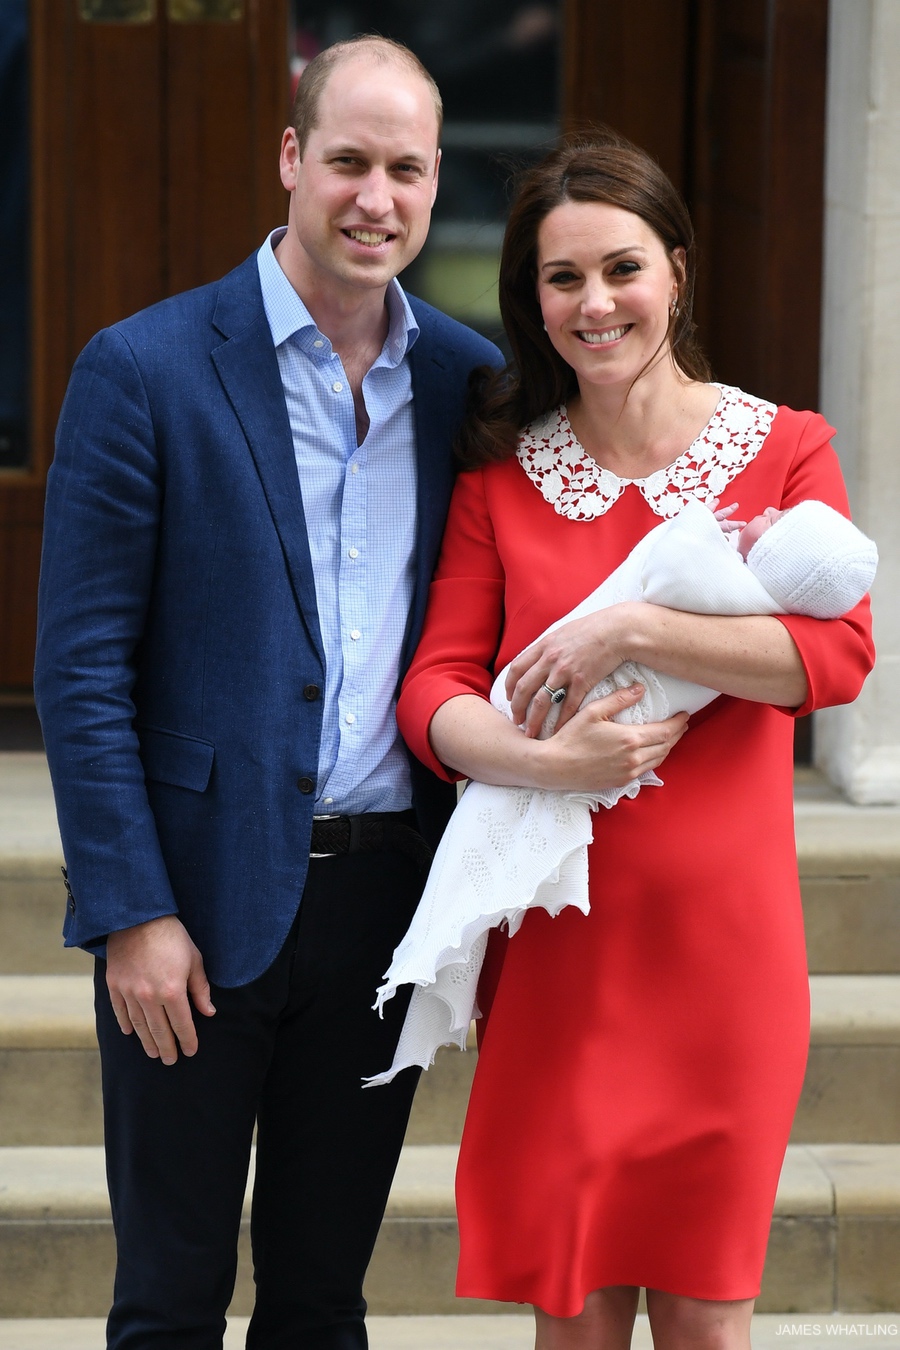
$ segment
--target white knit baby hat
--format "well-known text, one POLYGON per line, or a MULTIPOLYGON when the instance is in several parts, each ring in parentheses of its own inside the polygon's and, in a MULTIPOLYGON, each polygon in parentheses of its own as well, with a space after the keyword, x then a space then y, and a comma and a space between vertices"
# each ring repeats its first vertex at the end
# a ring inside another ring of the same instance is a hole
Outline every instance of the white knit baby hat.
POLYGON ((878 557, 876 545, 843 516, 822 502, 811 500, 795 505, 762 535, 750 550, 747 560, 753 572, 772 597, 788 612, 802 613, 820 619, 837 618, 853 608, 870 588, 874 578, 878 557))

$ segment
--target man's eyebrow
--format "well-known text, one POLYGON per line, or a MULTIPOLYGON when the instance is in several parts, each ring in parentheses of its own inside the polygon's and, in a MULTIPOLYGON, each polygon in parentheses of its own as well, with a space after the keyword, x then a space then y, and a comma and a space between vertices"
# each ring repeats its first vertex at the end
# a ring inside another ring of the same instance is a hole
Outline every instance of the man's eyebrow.
MULTIPOLYGON (((353 156, 363 158, 368 158, 368 152, 361 147, 351 144, 340 144, 325 147, 323 154, 324 159, 345 156, 353 156)), ((419 151, 411 150, 393 157, 393 161, 412 162, 427 167, 430 162, 430 157, 419 151)))
MULTIPOLYGON (((602 256, 601 261, 605 263, 627 254, 640 253, 646 256, 647 250, 639 244, 634 244, 612 251, 602 256)), ((547 261, 541 264, 541 271, 548 267, 571 266, 575 265, 571 259, 557 259, 547 261)))

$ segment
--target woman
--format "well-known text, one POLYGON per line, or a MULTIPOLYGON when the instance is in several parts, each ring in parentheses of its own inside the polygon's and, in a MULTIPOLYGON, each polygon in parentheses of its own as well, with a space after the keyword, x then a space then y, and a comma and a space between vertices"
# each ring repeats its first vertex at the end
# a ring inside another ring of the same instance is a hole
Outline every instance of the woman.
POLYGON ((501 259, 501 307, 516 363, 508 383, 486 382, 463 440, 464 457, 422 641, 399 703, 400 726, 418 756, 443 775, 577 792, 619 785, 665 762, 665 785, 596 818, 590 855, 591 913, 531 911, 512 940, 494 932, 479 991, 483 1018, 480 1055, 461 1148, 457 1188, 461 1243, 458 1293, 534 1304, 539 1350, 628 1345, 640 1286, 645 1286, 656 1347, 747 1345, 782 1158, 803 1078, 808 1037, 808 991, 792 817, 792 715, 854 699, 873 661, 867 600, 842 619, 699 616, 644 603, 618 604, 534 639, 610 574, 644 534, 692 500, 735 502, 742 517, 816 497, 847 514, 846 496, 825 421, 713 384, 692 329, 693 249, 691 223, 673 187, 650 158, 611 133, 566 144, 527 175, 511 214, 501 259), (587 690, 626 659, 720 690, 725 695, 694 717, 628 727, 609 720, 642 690, 619 691, 576 712, 587 690), (519 651, 507 684, 518 728, 487 703, 492 675, 519 651), (563 705, 553 738, 535 738, 552 700, 563 705))

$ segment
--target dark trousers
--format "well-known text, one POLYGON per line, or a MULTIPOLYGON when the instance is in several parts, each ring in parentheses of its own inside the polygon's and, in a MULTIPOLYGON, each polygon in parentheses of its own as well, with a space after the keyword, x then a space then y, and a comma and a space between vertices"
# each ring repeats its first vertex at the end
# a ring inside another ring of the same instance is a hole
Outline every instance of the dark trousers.
POLYGON ((108 1325, 108 1346, 117 1350, 219 1350, 235 1278, 237 1241, 253 1131, 257 1125, 257 1164, 251 1223, 256 1302, 246 1344, 253 1350, 358 1350, 367 1346, 362 1285, 395 1170, 419 1071, 407 1069, 389 1086, 363 1089, 361 1079, 390 1065, 409 997, 389 1001, 382 1021, 371 1008, 376 989, 411 918, 424 882, 423 866, 400 852, 383 850, 312 860, 298 916, 275 963, 248 986, 212 989, 215 1017, 196 1016, 200 1050, 168 1067, 146 1057, 136 1035, 123 1036, 110 1009, 104 961, 97 961, 95 999, 102 1065, 107 1167, 118 1253, 114 1302, 108 1325))

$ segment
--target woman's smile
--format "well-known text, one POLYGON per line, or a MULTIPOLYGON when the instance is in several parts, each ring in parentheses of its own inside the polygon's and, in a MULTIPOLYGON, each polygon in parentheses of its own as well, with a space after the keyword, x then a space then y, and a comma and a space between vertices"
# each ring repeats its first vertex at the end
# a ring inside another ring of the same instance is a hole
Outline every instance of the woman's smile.
POLYGON ((614 328, 599 330, 577 330, 577 335, 581 340, 590 345, 607 345, 618 341, 626 335, 633 325, 627 324, 614 328))

